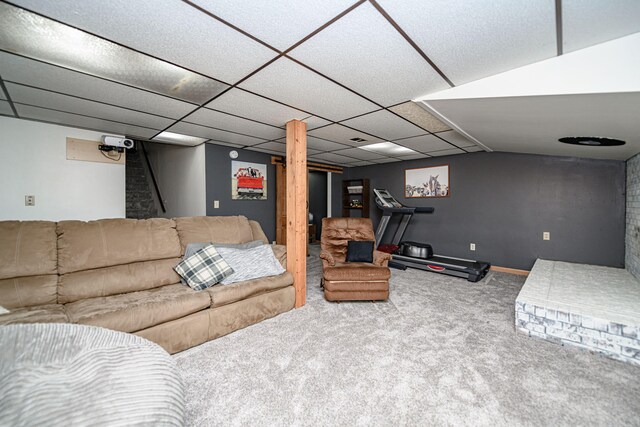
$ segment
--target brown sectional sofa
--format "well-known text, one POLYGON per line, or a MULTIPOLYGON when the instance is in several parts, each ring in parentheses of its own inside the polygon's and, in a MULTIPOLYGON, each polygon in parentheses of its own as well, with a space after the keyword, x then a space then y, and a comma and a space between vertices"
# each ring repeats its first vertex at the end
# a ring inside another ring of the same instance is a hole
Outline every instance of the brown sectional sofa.
MULTIPOLYGON (((159 344, 172 354, 221 336, 294 308, 295 293, 291 273, 227 285, 216 285, 203 291, 195 291, 181 283, 173 268, 180 260, 187 244, 194 242, 243 243, 255 240, 268 241, 259 224, 242 216, 227 217, 192 217, 169 219, 158 218, 145 220, 109 219, 88 222, 74 221, 47 222, 43 221, 0 221, 0 304, 11 312, 0 316, 0 324, 51 322, 66 322, 93 325, 136 334, 159 344)), ((284 246, 272 245, 276 256, 286 268, 286 251, 284 246)))

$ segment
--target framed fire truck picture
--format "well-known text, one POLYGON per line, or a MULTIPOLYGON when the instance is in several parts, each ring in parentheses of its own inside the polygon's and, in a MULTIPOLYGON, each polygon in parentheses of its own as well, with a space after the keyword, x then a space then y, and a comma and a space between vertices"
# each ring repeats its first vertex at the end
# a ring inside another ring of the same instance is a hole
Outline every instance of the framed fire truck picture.
POLYGON ((252 163, 236 161, 231 161, 232 187, 232 200, 267 200, 267 164, 252 163))

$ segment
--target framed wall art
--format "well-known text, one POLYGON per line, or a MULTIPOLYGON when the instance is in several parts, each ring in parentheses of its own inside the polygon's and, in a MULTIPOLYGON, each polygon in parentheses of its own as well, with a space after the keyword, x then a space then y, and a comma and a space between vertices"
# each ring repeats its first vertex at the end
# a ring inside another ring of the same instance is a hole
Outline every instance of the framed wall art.
POLYGON ((231 161, 232 187, 232 200, 267 200, 267 165, 263 164, 235 161, 231 161))
POLYGON ((450 185, 449 164, 437 166, 405 170, 405 198, 419 198, 448 197, 450 194, 450 185))

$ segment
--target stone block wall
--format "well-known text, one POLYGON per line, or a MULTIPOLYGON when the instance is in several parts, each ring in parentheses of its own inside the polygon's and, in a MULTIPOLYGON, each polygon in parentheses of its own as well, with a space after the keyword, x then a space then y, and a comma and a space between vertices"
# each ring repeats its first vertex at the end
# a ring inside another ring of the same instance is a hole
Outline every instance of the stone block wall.
POLYGON ((640 366, 640 328, 621 324, 591 317, 578 315, 550 309, 516 301, 516 329, 530 336, 544 339, 558 344, 572 346, 599 353, 611 358, 640 366))
POLYGON ((627 270, 637 278, 640 279, 640 154, 628 160, 626 166, 626 221, 625 244, 625 265, 627 270))

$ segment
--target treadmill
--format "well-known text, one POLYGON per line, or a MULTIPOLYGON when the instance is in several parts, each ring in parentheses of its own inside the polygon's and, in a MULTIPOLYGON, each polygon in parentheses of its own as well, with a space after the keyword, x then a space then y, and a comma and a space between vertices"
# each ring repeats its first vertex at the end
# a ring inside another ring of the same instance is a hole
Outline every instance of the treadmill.
POLYGON ((411 242, 400 242, 412 217, 416 213, 434 213, 434 207, 411 207, 403 205, 399 202, 385 189, 374 189, 376 204, 384 212, 374 237, 378 243, 378 249, 392 254, 392 259, 389 263, 390 267, 404 270, 408 267, 464 278, 471 282, 477 282, 485 276, 491 267, 490 263, 433 254, 430 245, 411 242), (403 216, 390 244, 381 245, 382 239, 391 218, 395 213, 403 216))

